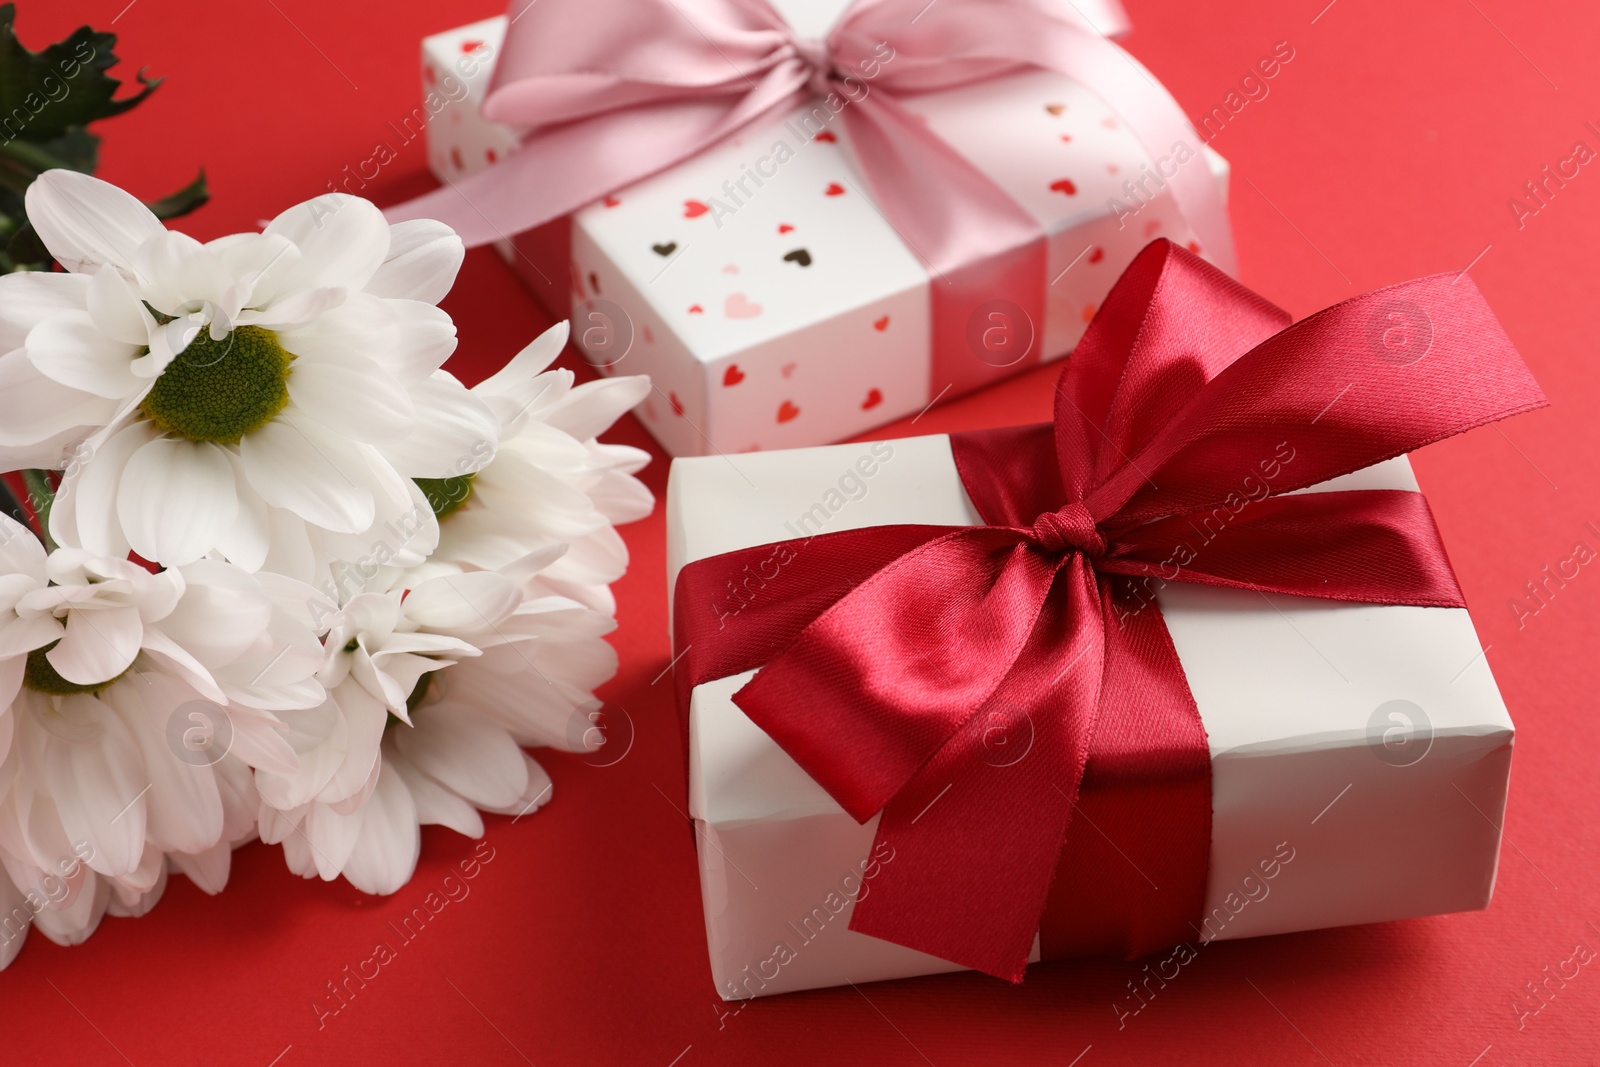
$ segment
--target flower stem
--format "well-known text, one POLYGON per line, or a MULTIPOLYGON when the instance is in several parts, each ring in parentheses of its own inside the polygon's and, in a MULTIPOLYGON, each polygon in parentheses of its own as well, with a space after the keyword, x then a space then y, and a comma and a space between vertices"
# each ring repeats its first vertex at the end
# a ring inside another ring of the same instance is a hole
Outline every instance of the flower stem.
POLYGON ((49 517, 55 494, 45 471, 36 469, 26 469, 21 472, 28 492, 29 500, 37 522, 39 536, 47 552, 52 552, 58 547, 49 533, 49 517))

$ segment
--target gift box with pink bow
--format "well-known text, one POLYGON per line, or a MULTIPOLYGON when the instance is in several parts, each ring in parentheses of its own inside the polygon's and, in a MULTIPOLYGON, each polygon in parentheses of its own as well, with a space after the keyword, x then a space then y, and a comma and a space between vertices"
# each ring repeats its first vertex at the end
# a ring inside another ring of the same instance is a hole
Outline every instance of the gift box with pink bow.
POLYGON ((509 15, 427 38, 423 58, 430 163, 444 187, 390 212, 391 218, 443 217, 471 243, 495 242, 556 316, 572 316, 575 343, 603 373, 649 373, 656 389, 637 413, 671 454, 696 455, 815 445, 844 439, 1071 351, 1118 272, 1151 237, 1166 236, 1231 271, 1232 251, 1224 203, 1226 165, 1203 142, 1156 79, 1105 35, 1127 27, 1115 1, 843 0, 517 0, 509 15))
POLYGON ((1058 383, 1052 424, 740 456, 676 459, 667 494, 676 666, 713 978, 726 999, 974 967, 1016 981, 1029 961, 1089 954, 1149 959, 1106 998, 1124 1023, 1214 941, 1486 907, 1494 884, 1514 733, 1434 524, 1403 453, 1544 403, 1543 396, 1471 281, 1461 274, 1419 279, 1350 300, 1298 322, 1171 242, 1156 241, 1134 260, 1088 329, 1058 383))

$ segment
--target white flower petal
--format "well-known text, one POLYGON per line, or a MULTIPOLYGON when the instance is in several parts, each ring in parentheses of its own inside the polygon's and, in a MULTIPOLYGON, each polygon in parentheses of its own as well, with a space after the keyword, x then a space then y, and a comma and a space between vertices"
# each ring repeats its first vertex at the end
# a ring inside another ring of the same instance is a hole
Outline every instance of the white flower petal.
POLYGON ((232 467, 222 449, 214 444, 161 437, 142 445, 128 460, 118 484, 117 509, 124 533, 134 551, 144 558, 168 567, 191 563, 213 549, 232 527, 238 507, 232 467))
POLYGON ((344 866, 344 876, 357 888, 367 893, 385 895, 395 892, 409 881, 415 869, 420 849, 420 828, 416 806, 409 790, 396 771, 384 764, 372 795, 361 810, 359 837, 344 866))
POLYGON ((351 441, 324 430, 314 421, 285 414, 245 437, 239 446, 242 465, 250 484, 268 504, 291 511, 308 522, 337 532, 358 533, 372 526, 375 510, 372 473, 365 459, 351 441))
POLYGON ((520 749, 506 731, 479 718, 470 707, 446 701, 419 707, 412 717, 414 725, 409 731, 396 727, 395 745, 417 768, 481 808, 503 808, 516 803, 528 784, 528 770, 520 749))
POLYGON ((484 810, 494 813, 519 817, 538 810, 548 803, 553 793, 553 784, 544 768, 528 754, 522 752, 527 778, 527 782, 521 794, 515 801, 502 807, 485 807, 484 810))
POLYGON ((464 243, 447 224, 429 219, 417 219, 390 225, 390 249, 385 260, 366 286, 367 291, 381 297, 408 299, 437 304, 450 289, 464 259, 464 243))
POLYGON ((138 346, 147 345, 151 328, 156 322, 132 289, 121 272, 107 263, 93 275, 86 294, 88 311, 96 327, 105 335, 123 343, 138 346))
POLYGON ((100 331, 87 311, 70 311, 47 317, 28 333, 26 348, 28 356, 41 373, 60 384, 104 398, 119 399, 137 393, 145 384, 133 373, 132 362, 141 355, 139 347, 110 337, 100 331))
POLYGON ((131 272, 137 247, 152 235, 163 231, 163 227, 148 208, 130 194, 106 182, 65 168, 44 172, 28 186, 26 197, 27 215, 46 247, 68 272, 91 273, 108 263, 131 272))
POLYGON ((442 825, 470 838, 482 837, 484 823, 475 808, 460 796, 448 790, 419 770, 405 757, 386 743, 385 756, 385 772, 392 770, 398 773, 410 792, 415 806, 419 823, 426 825, 442 825))
POLYGON ((297 270, 301 255, 294 243, 282 235, 258 233, 238 233, 211 240, 206 246, 221 259, 229 277, 247 294, 240 306, 257 307, 276 299, 283 291, 286 280, 297 270))
POLYGON ((86 310, 90 278, 84 275, 56 272, 18 271, 0 276, 0 351, 8 351, 22 346, 29 331, 43 319, 62 311, 86 310))
POLYGON ((141 291, 147 301, 159 311, 175 315, 198 309, 203 304, 221 305, 232 280, 220 256, 193 238, 180 232, 163 230, 144 241, 135 253, 135 269, 141 280, 141 291))
POLYGON ((62 640, 46 654, 47 660, 64 679, 82 685, 91 685, 115 679, 131 665, 140 648, 143 628, 139 610, 131 607, 76 610, 69 612, 62 640))
POLYGON ((468 633, 491 629, 512 614, 521 602, 521 591, 506 577, 491 570, 438 577, 419 584, 409 592, 402 606, 403 614, 421 628, 444 633, 468 633))
POLYGON ((215 895, 225 888, 230 871, 233 848, 230 842, 224 840, 198 854, 173 853, 168 856, 170 863, 206 894, 215 895))
POLYGON ((492 460, 499 440, 499 424, 486 405, 446 372, 437 370, 431 377, 411 388, 417 416, 415 429, 402 441, 380 447, 384 457, 402 474, 410 478, 437 478, 456 477, 479 470, 492 460))
POLYGON ((46 744, 42 786, 56 801, 62 830, 71 842, 85 842, 92 850, 85 861, 95 872, 115 876, 134 871, 142 860, 146 829, 145 798, 140 795, 147 783, 135 741, 119 717, 93 696, 61 697, 61 717, 71 727, 89 732, 83 741, 71 741, 52 736, 46 744))
POLYGON ((310 360, 298 361, 288 379, 288 390, 295 405, 312 418, 347 431, 358 439, 375 444, 402 440, 415 424, 416 414, 410 394, 377 362, 354 353, 338 362, 310 360))
POLYGON ((134 453, 160 435, 149 422, 134 421, 117 431, 65 475, 50 516, 51 531, 58 543, 81 547, 97 555, 112 558, 126 558, 130 547, 117 512, 117 495, 123 472, 134 453))
POLYGON ((293 275, 295 283, 302 287, 336 286, 359 289, 365 286, 386 258, 389 248, 389 227, 382 214, 371 202, 345 194, 329 193, 292 207, 277 216, 265 229, 264 234, 285 236, 298 247, 302 257, 293 275))
POLYGON ((547 369, 563 351, 569 337, 570 323, 564 320, 546 330, 521 350, 500 370, 477 385, 474 391, 483 394, 500 394, 525 383, 547 369))

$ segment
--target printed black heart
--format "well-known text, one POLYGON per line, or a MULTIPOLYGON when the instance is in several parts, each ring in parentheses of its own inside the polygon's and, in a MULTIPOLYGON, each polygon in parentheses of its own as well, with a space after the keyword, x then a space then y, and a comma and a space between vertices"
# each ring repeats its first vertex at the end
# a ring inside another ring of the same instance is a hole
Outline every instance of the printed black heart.
POLYGON ((669 256, 676 250, 677 246, 676 242, 667 242, 654 244, 652 246, 653 251, 659 255, 665 257, 669 256))
POLYGON ((803 248, 799 248, 791 251, 782 257, 785 262, 794 262, 803 267, 810 267, 812 260, 810 252, 803 248))

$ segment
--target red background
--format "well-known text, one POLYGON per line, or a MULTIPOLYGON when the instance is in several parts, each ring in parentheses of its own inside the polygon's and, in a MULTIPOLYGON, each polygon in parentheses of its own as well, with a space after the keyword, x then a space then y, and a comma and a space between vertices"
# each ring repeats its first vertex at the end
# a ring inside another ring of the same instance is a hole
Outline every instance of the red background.
MULTIPOLYGON (((1551 409, 1433 447, 1415 458, 1519 733, 1498 893, 1486 912, 1211 946, 1120 1032, 1112 1009, 1139 968, 1119 961, 1037 967, 1020 988, 970 974, 782 996, 727 1015, 710 982, 690 835, 676 807, 684 784, 666 679, 662 513, 624 530, 635 562, 619 588, 621 674, 603 693, 637 725, 636 745, 613 767, 547 754, 555 799, 533 817, 486 820, 494 857, 419 936, 320 1029, 313 1002, 468 856, 474 843, 430 828, 415 880, 389 900, 291 876, 277 851, 253 844, 237 853, 229 890, 210 899, 178 876, 149 917, 106 921, 86 946, 62 950, 36 935, 0 981, 0 1062, 34 1064, 633 1063, 659 1066, 751 1061, 1107 1064, 1155 1062, 1499 1065, 1600 1063, 1600 961, 1585 967, 1519 1030, 1511 999, 1585 942, 1600 951, 1596 683, 1600 565, 1587 568, 1520 629, 1508 601, 1600 527, 1595 338, 1600 164, 1590 164, 1520 229, 1506 201, 1581 139, 1600 149, 1585 120, 1600 119, 1599 8, 1582 0, 1335 0, 1128 0, 1138 30, 1128 43, 1194 116, 1212 108, 1281 40, 1296 56, 1214 139, 1236 168, 1232 194, 1244 281, 1299 316, 1378 285, 1468 265, 1554 402, 1551 409)), ((105 125, 104 176, 149 199, 180 186, 205 164, 216 200, 180 226, 203 239, 243 229, 323 190, 419 102, 418 39, 497 11, 496 0, 230 0, 21 0, 20 32, 36 48, 85 21, 120 34, 125 78, 140 64, 169 81, 137 112, 105 125)), ((497 366, 548 323, 490 251, 477 251, 447 302, 463 340, 452 367, 471 381, 497 366)), ((1045 419, 1053 372, 1047 369, 927 414, 913 433, 1045 419)), ((384 169, 373 194, 383 204, 430 187, 420 141, 384 169)), ((660 453, 644 475, 659 495, 668 469, 660 453)), ((630 417, 611 437, 650 446, 630 417)))

